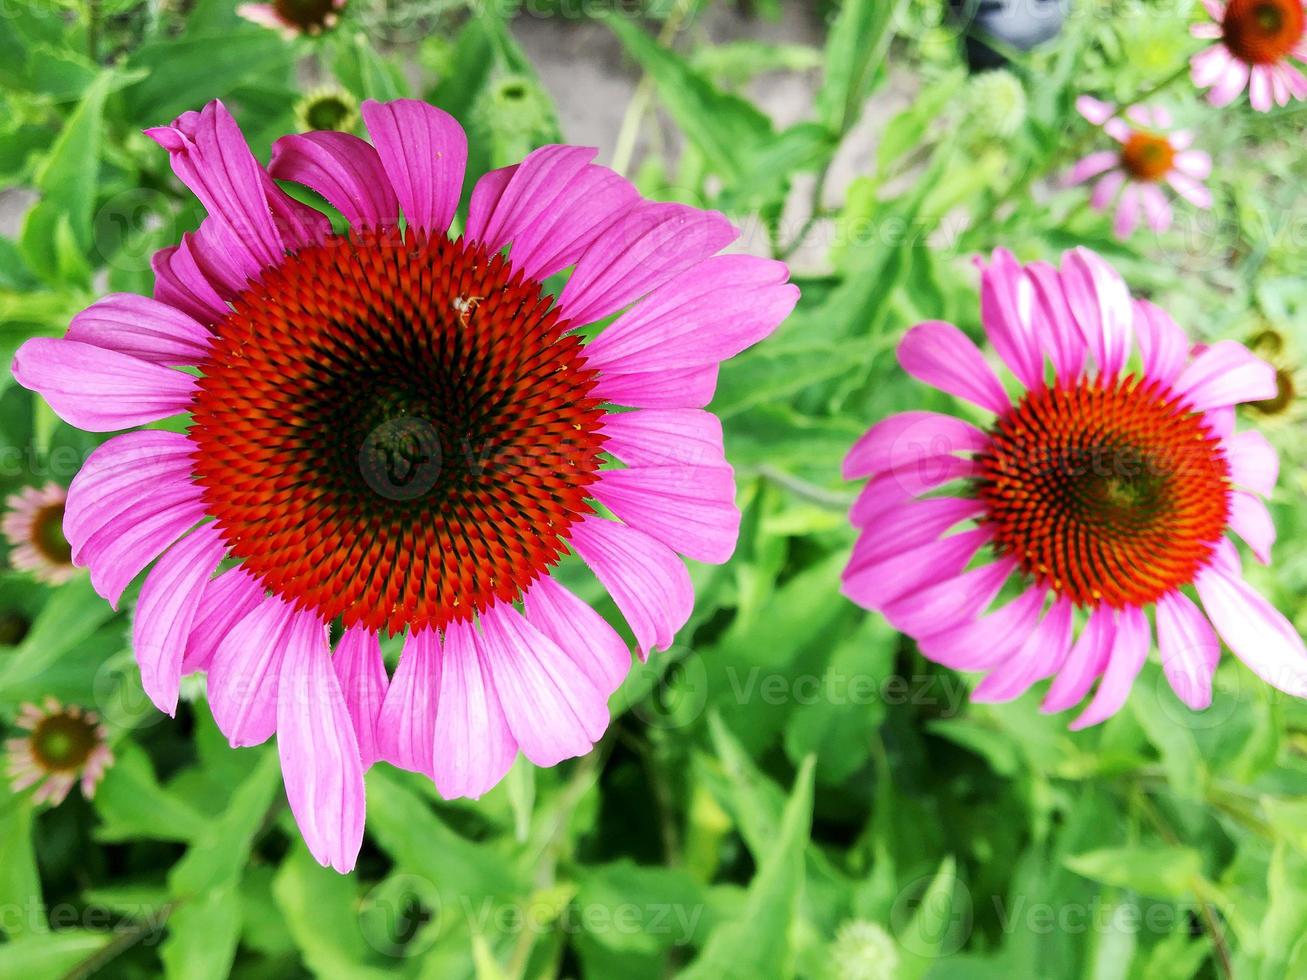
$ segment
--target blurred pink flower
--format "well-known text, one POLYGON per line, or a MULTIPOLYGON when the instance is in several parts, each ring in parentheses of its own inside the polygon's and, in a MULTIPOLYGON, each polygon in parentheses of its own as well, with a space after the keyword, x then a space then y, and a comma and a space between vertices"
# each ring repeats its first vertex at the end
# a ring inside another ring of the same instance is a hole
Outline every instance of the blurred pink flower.
POLYGON ((589 567, 631 629, 639 656, 668 647, 693 610, 694 588, 681 556, 721 564, 733 553, 741 520, 719 420, 708 411, 721 363, 773 332, 799 298, 784 263, 722 252, 740 233, 721 213, 644 199, 619 173, 591 163, 595 149, 551 144, 475 180, 461 235, 448 234, 465 191, 468 138, 453 116, 417 100, 362 104, 371 142, 334 130, 279 138, 267 169, 252 154, 235 120, 219 101, 148 132, 208 212, 196 231, 155 255, 155 297, 113 293, 75 316, 65 337, 29 339, 14 357, 14 378, 42 395, 67 423, 109 433, 187 414, 190 428, 128 431, 99 446, 70 485, 65 525, 75 564, 89 567, 92 586, 113 604, 146 567, 132 638, 145 691, 162 711, 175 711, 182 674, 205 670, 212 715, 233 746, 260 744, 276 733, 289 802, 314 857, 343 872, 354 866, 364 829, 364 771, 379 759, 429 776, 444 797, 479 797, 501 781, 519 754, 544 767, 587 753, 609 725, 608 701, 631 669, 630 644, 588 603, 556 580, 551 570, 570 551, 589 567), (333 205, 351 228, 335 234, 327 215, 286 194, 277 180, 309 186, 333 205), (393 677, 382 656, 381 636, 405 638, 393 677), (571 268, 561 291, 544 284, 571 268))
POLYGON ((1194 56, 1191 62, 1193 83, 1200 88, 1211 88, 1207 99, 1216 107, 1228 105, 1247 87, 1252 105, 1258 111, 1269 111, 1273 104, 1286 105, 1293 99, 1307 99, 1307 78, 1294 62, 1307 62, 1307 10, 1302 0, 1204 0, 1203 4, 1213 21, 1196 24, 1192 29, 1193 36, 1218 42, 1194 56))
POLYGON ((29 487, 9 496, 6 502, 9 508, 0 526, 11 546, 10 561, 14 568, 32 573, 35 577, 52 585, 58 585, 69 580, 77 571, 71 560, 71 549, 62 532, 67 490, 52 481, 42 487, 29 487))
POLYGON ((1276 532, 1265 503, 1279 475, 1276 451, 1257 431, 1235 431, 1235 405, 1273 397, 1277 385, 1273 368, 1230 339, 1196 349, 1171 317, 1148 301, 1134 300, 1119 275, 1102 258, 1082 248, 1065 254, 1060 269, 1038 262, 1023 266, 1002 249, 982 269, 981 318, 990 342, 1017 381, 1014 398, 972 340, 951 324, 929 321, 909 330, 897 349, 901 367, 916 379, 978 407, 990 420, 980 427, 951 414, 909 410, 874 425, 844 461, 847 479, 871 478, 852 508, 851 521, 861 532, 842 580, 845 594, 915 639, 925 656, 954 669, 985 672, 972 700, 994 702, 1015 699, 1041 679, 1052 678, 1043 710, 1065 711, 1098 689, 1071 728, 1099 724, 1122 707, 1156 637, 1165 674, 1180 700, 1195 710, 1209 705, 1221 638, 1263 681, 1298 696, 1307 696, 1307 649, 1293 625, 1245 580, 1232 534, 1242 539, 1259 562, 1268 563, 1276 532))
POLYGON ((1169 112, 1161 107, 1133 106, 1127 109, 1123 120, 1114 105, 1083 95, 1077 101, 1077 108, 1088 121, 1100 126, 1121 145, 1115 150, 1096 151, 1080 160, 1067 175, 1065 183, 1070 187, 1097 178, 1091 197, 1091 206, 1104 212, 1117 200, 1113 232, 1121 239, 1129 237, 1138 226, 1141 210, 1153 231, 1166 232, 1173 220, 1172 206, 1161 186, 1164 182, 1189 203, 1204 209, 1212 207, 1212 195, 1203 182, 1212 171, 1212 160, 1208 153, 1192 149, 1193 133, 1183 130, 1165 133, 1174 124, 1169 112))
POLYGON ((26 731, 27 735, 9 739, 7 743, 7 771, 15 792, 36 786, 35 799, 57 805, 63 801, 72 787, 80 782, 83 795, 89 799, 93 796, 97 784, 114 759, 107 742, 108 734, 95 713, 83 710, 77 705, 64 706, 51 696, 41 707, 31 704, 23 704, 16 720, 18 727, 26 731))
POLYGON ((274 0, 268 3, 241 3, 236 8, 238 15, 250 21, 279 31, 289 38, 304 35, 314 35, 335 26, 347 0, 274 0))

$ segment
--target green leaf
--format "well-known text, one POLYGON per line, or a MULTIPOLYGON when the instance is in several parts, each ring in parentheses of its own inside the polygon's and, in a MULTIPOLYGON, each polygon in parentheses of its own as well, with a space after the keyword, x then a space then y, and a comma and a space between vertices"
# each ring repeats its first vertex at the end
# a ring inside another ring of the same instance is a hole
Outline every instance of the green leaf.
POLYGON ((207 822, 200 833, 195 834, 191 846, 169 875, 170 890, 177 899, 185 899, 236 883, 246 865, 255 835, 261 829, 281 783, 279 760, 276 751, 266 748, 259 753, 245 748, 240 754, 249 759, 249 774, 233 793, 230 801, 220 817, 207 822))
POLYGON ((792 936, 803 892, 805 860, 812 815, 815 761, 810 757, 800 766, 793 791, 786 805, 776 834, 761 857, 758 872, 750 884, 744 909, 736 921, 725 924, 713 931, 703 952, 688 969, 677 975, 683 980, 719 980, 723 977, 776 978, 793 976, 794 946, 792 936))
POLYGON ((772 137, 773 129, 769 119, 752 104, 737 96, 722 92, 677 53, 660 45, 646 34, 633 19, 611 14, 603 19, 622 42, 628 52, 652 79, 662 102, 690 141, 701 151, 718 175, 733 183, 741 178, 755 151, 772 137))
POLYGON ((1108 885, 1131 889, 1143 895, 1160 898, 1182 899, 1192 896, 1196 887, 1201 886, 1203 865, 1201 855, 1190 847, 1156 845, 1102 849, 1067 857, 1064 862, 1070 870, 1108 885))
POLYGON ((165 977, 175 980, 222 980, 230 975, 231 966, 235 958, 241 926, 242 911, 240 897, 233 882, 221 887, 210 890, 180 905, 170 916, 168 922, 168 936, 159 951, 165 968, 165 977))
POLYGON ((19 245, 32 270, 51 282, 82 282, 87 268, 85 261, 76 262, 69 257, 69 251, 89 253, 92 247, 92 220, 97 191, 102 135, 102 119, 105 99, 114 81, 113 71, 105 71, 96 76, 34 174, 34 185, 42 198, 27 215, 19 245))
POLYGON ((148 756, 134 743, 123 740, 115 749, 115 761, 98 787, 94 804, 103 822, 96 832, 97 839, 108 842, 126 841, 140 837, 151 839, 189 842, 202 833, 207 825, 203 816, 185 801, 160 785, 148 756))
POLYGON ((81 975, 77 968, 113 941, 112 934, 70 928, 43 935, 25 936, 0 945, 0 980, 60 980, 70 975, 81 975))
POLYGON ((43 609, 14 655, 0 662, 0 695, 12 686, 42 675, 50 665, 83 642, 114 615, 112 607, 97 595, 86 576, 79 576, 58 590, 43 609))
POLYGON ((148 43, 135 52, 128 64, 145 72, 141 80, 123 91, 131 118, 157 125, 165 124, 183 111, 199 109, 210 100, 223 97, 252 76, 288 66, 292 49, 271 31, 253 28, 243 33, 221 33, 210 36, 187 36, 179 40, 162 39, 148 43))
POLYGON ((861 112, 861 107, 871 92, 892 38, 893 24, 905 5, 905 0, 844 0, 827 39, 825 56, 826 72, 823 86, 817 97, 818 118, 831 132, 843 135, 853 126, 861 112))
POLYGON ((0 908, 8 912, 3 923, 4 931, 13 939, 32 933, 44 933, 48 931, 42 900, 42 889, 32 841, 33 815, 30 794, 11 795, 7 781, 0 789, 0 908))

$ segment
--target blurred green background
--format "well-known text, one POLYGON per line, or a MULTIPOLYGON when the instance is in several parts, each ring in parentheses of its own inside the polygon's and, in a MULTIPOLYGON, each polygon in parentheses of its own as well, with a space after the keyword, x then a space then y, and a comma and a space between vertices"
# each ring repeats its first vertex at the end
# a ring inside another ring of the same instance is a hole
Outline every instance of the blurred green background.
MULTIPOLYGON (((969 76, 942 3, 921 1, 350 0, 338 25, 313 37, 288 38, 239 18, 228 0, 0 0, 0 344, 6 360, 26 337, 61 334, 73 313, 107 290, 151 291, 150 254, 199 222, 199 209, 140 130, 219 96, 230 105, 261 158, 278 134, 342 119, 335 110, 363 98, 422 97, 454 113, 471 133, 470 179, 552 140, 591 144, 650 196, 724 210, 743 230, 741 249, 788 258, 805 296, 772 339, 724 366, 716 399, 746 518, 737 557, 725 567, 696 566, 697 610, 671 651, 636 669, 613 701, 614 725, 591 756, 540 772, 522 763, 481 802, 443 803, 426 780, 381 764, 369 776, 368 835, 356 873, 340 878, 309 858, 284 803, 274 746, 229 750, 194 685, 174 721, 158 714, 142 694, 129 646, 131 595, 116 615, 81 577, 54 589, 13 571, 0 572, 0 725, 9 735, 20 704, 53 695, 102 714, 117 758, 95 797, 44 808, 0 782, 0 977, 169 977, 784 978, 839 980, 1071 978, 1307 978, 1307 711, 1225 657, 1207 713, 1184 709, 1151 662, 1119 716, 1079 735, 1037 710, 1040 691, 1008 706, 969 706, 969 679, 926 663, 911 643, 840 597, 837 580, 853 540, 838 463, 856 436, 889 411, 945 405, 897 371, 892 349, 906 326, 946 318, 979 337, 974 253, 1002 245, 1031 260, 1083 243, 1100 251, 1198 338, 1248 341, 1280 368, 1285 398, 1246 413, 1282 450, 1276 565, 1248 574, 1299 627, 1307 626, 1302 366, 1307 349, 1307 210, 1303 104, 1266 115, 1205 106, 1184 75, 1197 3, 1080 0, 1060 36, 993 75, 969 76), (1174 229, 1118 243, 1082 189, 1060 189, 1060 173, 1102 139, 1073 110, 1080 92, 1126 102, 1153 89, 1216 159, 1211 213, 1180 207, 1174 229)), ((96 438, 67 428, 5 372, 0 379, 0 491, 70 479, 96 438)))

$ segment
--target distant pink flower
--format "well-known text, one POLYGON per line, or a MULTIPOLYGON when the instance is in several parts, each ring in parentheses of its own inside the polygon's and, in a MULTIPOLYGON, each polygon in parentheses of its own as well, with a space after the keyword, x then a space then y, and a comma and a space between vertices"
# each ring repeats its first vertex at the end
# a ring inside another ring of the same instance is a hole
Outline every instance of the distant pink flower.
POLYGON ((1153 231, 1164 232, 1171 226, 1173 215, 1171 204, 1161 186, 1163 182, 1196 207, 1211 208, 1212 195, 1202 182, 1212 173, 1212 158, 1205 152, 1191 149, 1193 134, 1188 131, 1163 132, 1174 124, 1169 112, 1161 107, 1132 106, 1126 110, 1125 120, 1117 116, 1115 106, 1083 95, 1077 101, 1077 108, 1088 121, 1100 126, 1121 145, 1119 149, 1098 151, 1081 159, 1067 175, 1066 183, 1073 186, 1097 178, 1091 199, 1091 206, 1104 212, 1117 200, 1114 229, 1118 238, 1128 238, 1138 226, 1141 210, 1153 231))
POLYGON ((1278 479, 1278 455, 1262 434, 1235 431, 1235 405, 1274 396, 1275 370, 1229 339, 1195 349, 1170 316, 1147 301, 1133 300, 1118 274, 1098 255, 1080 248, 1065 255, 1060 270, 1042 262, 1021 266, 1001 249, 982 270, 981 313, 990 342, 1018 382, 1015 401, 975 344, 957 328, 944 322, 921 323, 906 334, 898 348, 899 363, 915 378, 978 406, 992 420, 981 428, 952 415, 910 410, 874 425, 847 456, 846 478, 871 477, 850 515, 862 532, 844 575, 844 593, 916 640, 925 656, 954 669, 987 672, 972 698, 990 702, 1015 699, 1041 679, 1052 678, 1043 710, 1064 711, 1098 689, 1072 728, 1098 724, 1121 708, 1156 636, 1165 673, 1178 696, 1194 710, 1208 706, 1222 639, 1261 678, 1282 690, 1307 697, 1307 649, 1294 627, 1245 581, 1231 533, 1243 539, 1260 562, 1268 562, 1276 531, 1263 501, 1278 479))
POLYGON ((618 173, 590 163, 594 149, 551 145, 476 181, 461 238, 447 235, 464 190, 467 137, 452 116, 419 101, 363 104, 372 143, 334 130, 281 137, 266 171, 251 154, 232 115, 217 101, 150 132, 209 212, 197 231, 155 256, 155 298, 112 294, 76 316, 65 338, 28 340, 15 357, 13 374, 72 425, 106 433, 189 413, 188 434, 157 428, 117 436, 95 451, 69 488, 65 533, 99 593, 113 603, 151 562, 135 616, 134 644, 145 690, 162 711, 175 711, 181 674, 205 669, 213 717, 234 746, 260 744, 276 732, 289 801, 313 855, 343 872, 354 864, 364 830, 364 770, 379 758, 429 776, 444 797, 478 797, 500 782, 519 752, 543 767, 587 752, 608 726, 608 699, 630 670, 631 648, 601 616, 551 575, 568 550, 589 566, 627 621, 640 655, 668 646, 693 609, 693 587, 680 555, 720 564, 733 553, 740 519, 718 419, 707 411, 721 362, 769 334, 797 302, 783 263, 721 252, 739 233, 720 213, 644 200, 618 173), (275 181, 299 182, 322 194, 351 226, 337 235, 325 215, 285 194, 275 181), (389 676, 379 642, 381 633, 405 636, 397 669, 389 676), (543 283, 571 268, 557 296, 543 283), (327 625, 344 630, 331 654, 327 625))
POLYGON ((1193 57, 1191 63, 1193 83, 1200 88, 1210 88, 1208 99, 1215 106, 1227 106, 1247 87, 1254 109, 1268 112, 1274 103, 1284 107, 1293 99, 1307 99, 1307 78, 1294 62, 1307 62, 1307 8, 1302 0, 1203 0, 1204 6, 1214 22, 1205 22, 1192 27, 1193 36, 1219 41, 1193 57))
POLYGON ((75 705, 63 706, 55 698, 47 698, 41 709, 32 704, 23 704, 16 722, 26 735, 9 739, 7 743, 7 771, 16 792, 35 785, 35 800, 56 806, 64 800, 73 786, 79 784, 86 799, 93 797, 97 784, 114 759, 107 742, 108 734, 95 713, 86 711, 75 705))
POLYGON ((6 502, 8 507, 0 527, 11 546, 10 561, 14 568, 32 573, 35 577, 52 585, 59 585, 69 580, 77 571, 71 560, 71 549, 63 535, 62 528, 67 492, 62 486, 49 481, 43 488, 29 487, 9 496, 6 502))
POLYGON ((279 31, 290 38, 301 35, 314 35, 335 26, 347 0, 274 0, 268 3, 242 3, 235 8, 238 15, 250 21, 279 31))

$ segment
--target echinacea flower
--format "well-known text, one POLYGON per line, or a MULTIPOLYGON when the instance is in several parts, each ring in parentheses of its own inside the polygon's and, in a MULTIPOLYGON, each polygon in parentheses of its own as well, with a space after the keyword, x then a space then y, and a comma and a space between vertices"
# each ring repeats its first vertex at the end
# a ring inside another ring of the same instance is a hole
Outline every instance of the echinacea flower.
POLYGON ((96 714, 74 705, 63 706, 53 697, 46 699, 42 707, 24 703, 15 723, 28 734, 7 740, 7 770, 13 789, 17 792, 35 785, 34 799, 56 806, 64 800, 73 786, 79 783, 83 794, 88 799, 93 797, 96 786, 113 760, 106 730, 96 714))
POLYGON ((1164 232, 1172 225, 1173 209, 1161 185, 1166 184, 1195 207, 1211 208, 1212 195, 1202 182, 1212 173, 1212 159, 1206 152, 1192 149, 1193 133, 1184 130, 1167 133, 1174 122, 1165 108, 1136 105, 1126 109, 1124 120, 1118 116, 1116 106, 1082 95, 1077 101, 1078 111, 1090 122, 1103 127, 1105 132, 1120 144, 1119 149, 1097 151, 1081 159, 1067 175, 1066 184, 1075 186, 1097 177, 1090 205, 1103 212, 1118 200, 1113 229, 1118 238, 1128 238, 1138 226, 1141 210, 1154 232, 1164 232))
POLYGON ((1249 339, 1248 346, 1253 352, 1267 360, 1275 370, 1276 392, 1272 397, 1250 403, 1248 407, 1267 426, 1299 427, 1304 418, 1304 407, 1302 403, 1302 392, 1307 389, 1304 378, 1307 373, 1303 368, 1297 346, 1290 337, 1271 326, 1266 326, 1249 339))
POLYGON ((62 531, 67 493, 64 487, 49 481, 44 487, 29 487, 9 496, 6 502, 8 508, 0 527, 12 547, 10 561, 14 568, 32 573, 36 578, 53 585, 59 585, 69 580, 77 572, 72 560, 70 546, 62 531))
POLYGON ((988 672, 972 695, 978 701, 1006 701, 1051 676, 1044 710, 1060 712, 1082 701, 1097 680, 1097 691, 1072 728, 1100 723, 1121 708, 1156 636, 1165 673, 1179 698, 1196 711, 1208 705, 1221 639, 1261 678, 1284 691, 1307 697, 1307 649, 1290 623, 1244 579, 1232 533, 1242 539, 1260 562, 1269 562, 1275 530, 1262 498, 1272 492, 1278 473, 1278 456, 1261 433, 1236 430, 1234 406, 1274 395, 1274 371, 1240 344, 1225 339, 1193 350, 1183 330, 1160 307, 1131 297, 1119 275, 1098 255, 1080 248, 1064 255, 1060 270, 1039 261, 1023 267, 1001 249, 982 270, 981 311, 988 339, 1019 385, 1013 398, 972 340, 951 324, 930 321, 908 331, 898 349, 899 363, 914 378, 979 407, 990 420, 979 426, 949 414, 912 410, 877 423, 853 448, 844 464, 847 478, 872 477, 852 509, 852 522, 863 530, 844 575, 844 593, 915 639, 925 656, 954 669, 988 672))
POLYGON ((209 212, 197 231, 155 257, 155 298, 111 294, 74 318, 65 339, 30 339, 15 356, 13 374, 73 426, 106 433, 189 413, 188 433, 148 430, 119 435, 95 451, 70 486, 65 532, 97 591, 112 603, 151 561, 135 617, 134 644, 146 692, 163 711, 175 711, 181 674, 205 669, 213 717, 234 746, 260 744, 276 732, 289 801, 312 853, 340 871, 353 865, 363 834, 364 770, 379 758, 429 776, 444 797, 479 796, 498 783, 519 753, 543 767, 587 752, 609 724, 607 700, 631 668, 630 647, 600 615, 550 575, 569 549, 587 564, 624 614, 641 656, 668 645, 691 611, 694 591, 680 555, 720 563, 732 554, 740 521, 718 420, 707 411, 720 363, 773 331, 798 299, 782 263, 719 253, 739 232, 719 213, 645 200, 617 173, 590 163, 595 150, 552 144, 475 182, 462 237, 447 234, 463 194, 467 139, 452 116, 418 101, 363 104, 372 143, 338 131, 288 135, 276 141, 267 171, 252 156, 232 115, 217 101, 150 132, 209 212), (349 222, 349 233, 333 233, 326 216, 283 193, 273 178, 316 190, 349 222), (405 636, 398 668, 389 678, 379 645, 379 633, 405 636), (566 285, 554 296, 542 284, 570 267, 566 285), (331 654, 328 623, 344 632, 331 654))
POLYGON ((1203 0, 1203 4, 1213 21, 1195 25, 1192 29, 1194 37, 1219 41, 1193 57, 1191 64, 1193 83, 1200 88, 1209 89, 1208 100, 1213 106, 1227 106, 1247 88, 1253 109, 1266 112, 1275 104, 1285 106, 1293 99, 1307 99, 1307 78, 1294 62, 1307 63, 1307 3, 1302 0, 1203 0))
POLYGON ((303 35, 316 35, 335 26, 347 0, 273 0, 265 3, 242 3, 237 6, 236 11, 239 16, 254 23, 277 30, 289 39, 303 35))

